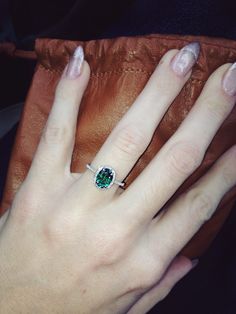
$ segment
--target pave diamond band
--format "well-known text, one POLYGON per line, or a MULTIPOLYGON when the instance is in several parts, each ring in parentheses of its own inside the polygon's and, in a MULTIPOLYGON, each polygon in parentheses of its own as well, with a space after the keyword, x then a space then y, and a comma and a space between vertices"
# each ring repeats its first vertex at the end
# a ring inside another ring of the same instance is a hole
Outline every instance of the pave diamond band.
POLYGON ((107 189, 111 187, 114 183, 120 186, 124 186, 125 184, 126 183, 115 180, 116 176, 115 170, 109 166, 100 166, 97 170, 93 168, 90 164, 88 164, 85 166, 95 174, 93 180, 96 187, 100 189, 107 189))

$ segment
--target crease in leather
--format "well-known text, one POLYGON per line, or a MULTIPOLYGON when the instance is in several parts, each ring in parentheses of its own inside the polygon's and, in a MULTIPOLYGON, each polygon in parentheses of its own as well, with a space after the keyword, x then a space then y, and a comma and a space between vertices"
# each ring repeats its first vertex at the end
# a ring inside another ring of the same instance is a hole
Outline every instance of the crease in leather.
MULTIPOLYGON (((78 117, 76 137, 71 166, 72 172, 83 172, 87 162, 91 162, 97 152, 113 128, 129 108, 145 85, 157 64, 166 51, 170 49, 179 49, 188 42, 199 41, 201 45, 201 52, 198 60, 193 69, 191 77, 169 108, 155 131, 151 142, 144 153, 127 176, 125 181, 127 187, 134 180, 177 129, 192 107, 210 74, 223 63, 236 61, 236 41, 220 38, 212 38, 204 36, 194 36, 166 35, 152 34, 147 36, 123 37, 83 42, 44 38, 36 40, 35 50, 38 60, 31 86, 28 93, 20 123, 17 132, 9 166, 6 184, 0 209, 2 213, 10 206, 15 194, 26 176, 39 141, 42 130, 45 124, 52 105, 55 88, 63 70, 75 48, 80 44, 84 47, 86 61, 90 62, 91 76, 88 87, 82 100, 78 117)), ((182 193, 201 177, 226 150, 236 143, 236 110, 234 109, 221 126, 207 150, 201 165, 181 186, 164 206, 169 205, 182 193)), ((231 209, 236 198, 236 188, 233 188, 225 195, 211 219, 205 223, 199 231, 187 244, 181 252, 190 258, 199 257, 209 246, 221 228, 231 209)))

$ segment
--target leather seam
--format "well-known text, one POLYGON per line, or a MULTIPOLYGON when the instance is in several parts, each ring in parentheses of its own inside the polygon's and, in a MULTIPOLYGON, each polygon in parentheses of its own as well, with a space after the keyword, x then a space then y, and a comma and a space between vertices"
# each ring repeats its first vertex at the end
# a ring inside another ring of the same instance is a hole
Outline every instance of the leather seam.
MULTIPOLYGON (((130 73, 145 73, 151 75, 152 73, 153 72, 149 72, 142 69, 128 68, 125 69, 117 70, 104 71, 104 72, 91 73, 91 76, 102 76, 106 74, 113 74, 130 73)), ((42 64, 40 62, 39 67, 41 67, 43 70, 54 73, 62 74, 62 70, 51 69, 46 67, 42 64)))
MULTIPOLYGON (((166 37, 164 34, 164 36, 160 35, 150 34, 151 35, 147 35, 147 37, 139 37, 137 36, 138 39, 161 39, 175 41, 186 42, 190 43, 193 41, 186 38, 178 38, 174 37, 171 33, 170 35, 166 37)), ((230 50, 236 50, 236 47, 233 47, 233 44, 231 46, 220 44, 209 42, 207 39, 203 40, 202 39, 198 42, 200 42, 200 44, 204 44, 208 45, 212 47, 223 48, 230 50)), ((232 41, 232 43, 236 42, 235 41, 231 39, 224 38, 220 38, 212 37, 214 39, 220 39, 232 41)), ((53 41, 55 40, 63 42, 63 40, 57 39, 51 39, 51 41, 53 41)), ((123 38, 123 36, 119 37, 117 37, 118 39, 123 38)), ((81 43, 83 42, 77 41, 74 42, 78 43, 76 42, 81 43)), ((162 46, 166 46, 164 42, 162 46)), ((130 51, 125 50, 128 54, 129 52, 130 51)), ((197 41, 198 40, 197 36, 195 36, 197 41)), ((100 41, 102 41, 107 39, 103 39, 100 41)), ((189 36, 191 35, 187 35, 185 36, 189 36)), ((129 37, 127 38, 131 38, 133 37, 129 37)), ((175 49, 175 47, 172 48, 175 49)))
MULTIPOLYGON (((212 43, 206 40, 203 40, 199 41, 200 44, 204 44, 217 47, 218 48, 222 48, 233 50, 231 49, 236 50, 236 47, 221 45, 216 43, 212 43)), ((157 36, 154 38, 158 38, 168 40, 176 41, 187 42, 191 43, 193 41, 191 40, 190 40, 182 38, 168 37, 157 36)), ((235 40, 228 39, 226 38, 221 38, 224 40, 231 40, 232 42, 236 42, 235 40)), ((211 37, 214 39, 216 39, 216 37, 211 37)), ((198 36, 193 36, 196 37, 196 41, 198 36)), ((190 35, 185 35, 188 36, 190 35)), ((166 46, 165 44, 164 46, 166 46)), ((173 49, 175 49, 174 47, 173 49)))
MULTIPOLYGON (((105 75, 114 74, 131 73, 144 73, 150 75, 154 72, 149 72, 142 69, 128 68, 125 69, 117 70, 104 71, 104 72, 91 73, 91 76, 96 77, 101 77, 105 75)), ((48 72, 62 74, 62 71, 60 70, 52 69, 48 68, 41 64, 39 64, 39 67, 48 72)), ((203 80, 195 78, 189 78, 193 81, 196 81, 203 82, 203 80)))

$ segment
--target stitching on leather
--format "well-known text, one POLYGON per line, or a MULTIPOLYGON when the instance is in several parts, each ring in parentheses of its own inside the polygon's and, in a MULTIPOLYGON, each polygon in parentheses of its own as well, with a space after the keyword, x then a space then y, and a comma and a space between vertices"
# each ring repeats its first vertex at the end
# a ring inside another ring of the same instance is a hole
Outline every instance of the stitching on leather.
MULTIPOLYGON (((105 71, 103 72, 91 73, 91 76, 98 76, 96 77, 102 76, 106 74, 115 74, 128 73, 126 72, 133 73, 139 73, 137 72, 149 74, 151 75, 152 73, 151 71, 149 72, 142 69, 134 68, 124 68, 126 69, 115 70, 105 71)), ((55 72, 61 74, 62 72, 62 71, 55 69, 51 69, 46 67, 42 64, 40 62, 39 67, 40 67, 46 71, 54 73, 55 72)))
POLYGON ((125 69, 115 70, 106 71, 102 72, 92 73, 92 77, 93 76, 99 77, 107 74, 113 74, 130 73, 143 73, 151 75, 152 73, 153 72, 149 72, 142 69, 136 68, 137 69, 133 68, 123 68, 125 69))
MULTIPOLYGON (((149 39, 162 39, 167 40, 184 42, 191 43, 192 41, 187 39, 171 37, 171 35, 168 37, 160 35, 158 36, 153 36, 150 33, 150 37, 147 37, 147 41, 149 39)), ((236 48, 235 48, 231 46, 227 46, 220 44, 208 42, 207 40, 201 40, 200 44, 205 44, 212 47, 230 49, 229 53, 236 52, 236 48)), ((125 69, 125 71, 121 70, 100 72, 102 76, 103 74, 101 73, 112 73, 116 74, 124 72, 125 73, 129 72, 133 72, 135 73, 140 72, 150 74, 152 74, 152 72, 148 72, 144 70, 140 69, 129 70, 125 69)), ((50 69, 46 67, 39 61, 41 67, 48 71, 52 72, 61 73, 61 71, 60 70, 50 69)), ((50 60, 50 53, 49 49, 46 49, 46 58, 50 60)), ((128 52, 125 48, 124 52, 128 54, 132 54, 134 50, 128 50, 128 52)), ((91 73, 91 76, 95 76, 99 77, 101 75, 99 74, 91 73)), ((166 47, 165 43, 161 43, 163 47, 166 47)), ((95 59, 97 59, 96 55, 95 54, 95 59)), ((155 56, 151 56, 154 58, 155 60, 155 56)))
POLYGON ((48 72, 50 72, 54 73, 55 72, 60 74, 61 72, 62 74, 62 71, 54 69, 52 69, 48 68, 41 63, 39 63, 39 67, 48 72))
MULTIPOLYGON (((91 73, 91 76, 96 77, 100 77, 105 75, 114 74, 131 73, 144 73, 150 75, 154 72, 149 72, 142 69, 129 68, 125 68, 127 69, 115 70, 107 71, 95 73, 91 73)), ((40 64, 39 63, 39 67, 48 72, 62 74, 62 71, 59 70, 46 68, 44 65, 40 64)), ((203 82, 203 80, 195 78, 190 78, 190 80, 194 81, 203 82)))

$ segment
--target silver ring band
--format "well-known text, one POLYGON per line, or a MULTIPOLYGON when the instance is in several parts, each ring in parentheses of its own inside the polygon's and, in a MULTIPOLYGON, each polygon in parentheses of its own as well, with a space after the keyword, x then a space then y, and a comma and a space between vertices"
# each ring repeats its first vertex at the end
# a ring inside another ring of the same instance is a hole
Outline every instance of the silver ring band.
POLYGON ((123 182, 121 182, 115 179, 116 175, 116 173, 114 169, 112 167, 108 166, 101 166, 97 169, 95 169, 90 165, 92 164, 88 164, 85 166, 95 174, 93 179, 95 186, 99 188, 100 189, 106 189, 110 188, 113 184, 116 184, 120 186, 124 186, 126 184, 123 182))

